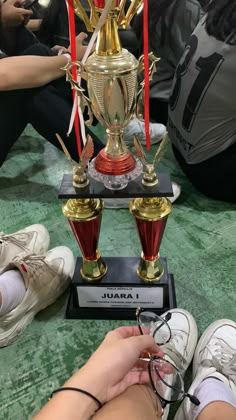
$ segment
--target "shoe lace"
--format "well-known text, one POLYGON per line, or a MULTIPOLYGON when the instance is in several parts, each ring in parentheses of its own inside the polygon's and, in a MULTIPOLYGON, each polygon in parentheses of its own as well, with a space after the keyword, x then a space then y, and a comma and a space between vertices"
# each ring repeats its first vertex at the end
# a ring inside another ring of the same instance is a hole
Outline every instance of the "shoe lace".
POLYGON ((174 343, 179 344, 184 338, 184 332, 180 330, 171 330, 171 341, 168 343, 164 345, 164 353, 169 356, 175 365, 180 371, 184 370, 185 366, 187 362, 186 357, 187 359, 188 353, 187 355, 187 350, 185 350, 185 354, 183 356, 176 348, 174 343))
POLYGON ((21 266, 24 271, 24 267, 28 273, 29 270, 30 271, 34 271, 45 265, 48 266, 47 262, 45 260, 46 255, 40 255, 32 254, 28 254, 27 256, 21 257, 22 256, 17 257, 12 261, 17 262, 21 265, 21 266))
POLYGON ((0 244, 3 243, 7 245, 11 243, 16 245, 17 246, 26 250, 27 248, 23 245, 21 240, 16 238, 15 234, 4 234, 4 232, 0 232, 0 244))
POLYGON ((201 363, 203 367, 214 367, 216 370, 218 372, 225 376, 227 379, 232 380, 235 384, 236 380, 236 358, 235 349, 233 349, 222 339, 217 338, 217 341, 211 342, 211 346, 207 346, 205 347, 212 356, 212 359, 203 359, 201 363), (213 356, 212 352, 212 344, 216 349, 216 350, 213 356))

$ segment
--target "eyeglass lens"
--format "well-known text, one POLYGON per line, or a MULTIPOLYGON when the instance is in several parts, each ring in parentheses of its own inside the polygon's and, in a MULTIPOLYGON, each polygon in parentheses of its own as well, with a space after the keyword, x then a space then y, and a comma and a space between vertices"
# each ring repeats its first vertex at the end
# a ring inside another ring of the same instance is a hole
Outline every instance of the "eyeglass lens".
POLYGON ((157 358, 151 361, 149 368, 149 372, 154 386, 159 396, 167 402, 173 402, 181 400, 185 394, 184 389, 184 384, 181 376, 177 369, 173 365, 167 361, 161 358, 157 358))
POLYGON ((143 311, 145 312, 140 312, 139 317, 139 324, 143 334, 148 334, 152 336, 157 344, 161 345, 166 343, 170 340, 171 336, 171 331, 169 326, 165 319, 160 317, 154 313, 147 311, 143 311))

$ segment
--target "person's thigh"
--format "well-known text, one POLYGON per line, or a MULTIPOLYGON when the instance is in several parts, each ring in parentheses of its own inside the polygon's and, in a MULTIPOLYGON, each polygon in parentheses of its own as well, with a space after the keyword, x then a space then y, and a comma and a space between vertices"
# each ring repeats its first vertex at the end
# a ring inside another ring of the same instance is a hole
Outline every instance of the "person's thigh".
POLYGON ((151 98, 150 101, 150 117, 151 121, 162 124, 167 125, 168 117, 168 102, 166 101, 162 101, 156 98, 151 98))
MULTIPOLYGON (((29 121, 36 130, 40 134, 57 148, 62 149, 55 135, 57 132, 62 138, 73 160, 78 161, 78 151, 75 133, 73 129, 69 137, 67 135, 72 109, 72 99, 70 102, 52 83, 39 90, 37 94, 33 97, 29 107, 29 121)), ((86 134, 90 134, 94 142, 94 154, 96 155, 104 146, 100 140, 93 133, 87 126, 86 128, 86 134)))
POLYGON ((201 163, 193 165, 187 164, 176 148, 173 146, 174 154, 183 171, 187 176, 195 188, 207 196, 214 199, 236 203, 236 143, 225 151, 201 163))
POLYGON ((151 390, 151 389, 146 386, 140 385, 135 385, 128 388, 125 392, 106 404, 93 416, 93 420, 118 420, 122 419, 133 420, 157 420, 161 418, 160 414, 162 410, 159 402, 157 398, 151 390))

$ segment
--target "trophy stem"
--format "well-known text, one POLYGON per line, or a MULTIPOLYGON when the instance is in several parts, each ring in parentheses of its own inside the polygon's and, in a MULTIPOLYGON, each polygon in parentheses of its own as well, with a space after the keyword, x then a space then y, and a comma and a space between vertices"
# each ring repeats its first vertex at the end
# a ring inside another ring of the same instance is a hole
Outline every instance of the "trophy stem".
POLYGON ((81 270, 81 274, 84 279, 89 282, 95 282, 101 279, 107 273, 107 266, 103 261, 97 248, 99 238, 103 206, 103 201, 99 199, 70 199, 63 207, 63 213, 68 220, 74 234, 81 250, 83 257, 83 262, 81 270))
POLYGON ((118 29, 117 20, 118 10, 111 10, 108 14, 105 22, 98 34, 97 42, 96 47, 96 54, 100 56, 112 56, 120 53, 122 49, 119 36, 118 29))
POLYGON ((165 198, 139 198, 131 201, 130 206, 130 211, 135 218, 136 223, 142 247, 141 259, 137 271, 138 276, 144 281, 149 283, 156 282, 160 280, 164 272, 159 256, 159 251, 167 220, 172 208, 172 206, 169 200, 165 198))

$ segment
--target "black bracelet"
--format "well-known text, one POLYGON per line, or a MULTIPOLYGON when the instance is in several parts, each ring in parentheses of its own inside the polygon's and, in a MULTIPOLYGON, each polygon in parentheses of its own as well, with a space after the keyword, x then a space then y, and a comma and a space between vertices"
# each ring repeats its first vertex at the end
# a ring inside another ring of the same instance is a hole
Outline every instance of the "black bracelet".
POLYGON ((58 389, 57 389, 52 392, 50 398, 50 400, 53 396, 53 395, 59 392, 66 391, 73 391, 81 393, 86 395, 93 399, 98 405, 100 409, 103 405, 96 397, 87 391, 84 390, 79 388, 71 387, 63 387, 58 389))

